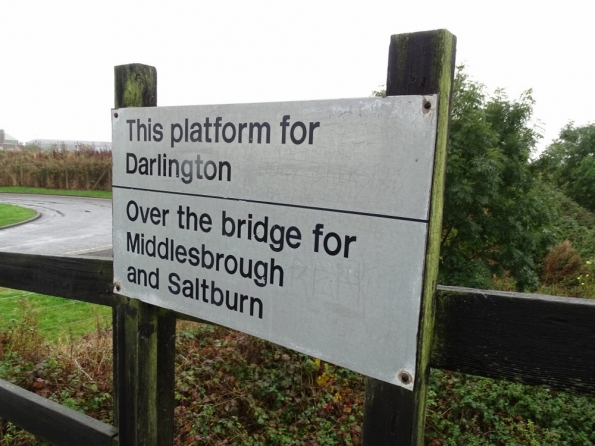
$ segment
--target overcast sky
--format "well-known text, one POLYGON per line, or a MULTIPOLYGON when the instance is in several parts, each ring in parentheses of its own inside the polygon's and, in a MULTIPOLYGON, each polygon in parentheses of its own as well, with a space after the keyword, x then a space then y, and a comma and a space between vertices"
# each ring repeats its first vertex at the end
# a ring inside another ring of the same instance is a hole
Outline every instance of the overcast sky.
POLYGON ((468 74, 492 91, 498 87, 505 88, 512 99, 531 87, 536 104, 534 111, 544 136, 540 149, 556 138, 561 128, 571 120, 580 125, 595 121, 593 110, 595 67, 595 0, 509 1, 428 0, 415 2, 398 0, 283 1, 279 0, 154 1, 102 0, 4 0, 1 7, 0 46, 0 127, 20 141, 43 139, 111 141, 110 109, 113 105, 113 66, 137 62, 155 66, 158 71, 158 102, 160 106, 283 101, 340 98, 368 96, 385 83, 389 39, 394 34, 445 28, 457 36, 457 63, 466 65, 468 74))

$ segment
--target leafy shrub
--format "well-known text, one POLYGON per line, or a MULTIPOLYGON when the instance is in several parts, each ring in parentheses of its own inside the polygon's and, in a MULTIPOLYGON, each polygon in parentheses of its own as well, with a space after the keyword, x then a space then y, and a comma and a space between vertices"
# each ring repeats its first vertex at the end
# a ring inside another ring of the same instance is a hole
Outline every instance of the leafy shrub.
POLYGON ((185 323, 186 328, 179 332, 176 395, 176 420, 179 444, 206 445, 259 445, 280 444, 303 445, 361 445, 361 428, 363 417, 364 381, 362 376, 242 333, 209 326, 196 326, 191 328, 185 323))
POLYGON ((541 279, 545 285, 554 285, 552 284, 568 285, 573 284, 575 278, 582 267, 584 262, 580 256, 576 251, 569 240, 565 240, 554 247, 545 257, 543 263, 543 271, 541 279))
MULTIPOLYGON (((361 445, 364 397, 364 377, 358 374, 242 333, 218 327, 181 322, 178 329, 176 368, 176 445, 361 445)), ((426 444, 431 446, 462 445, 589 445, 595 443, 595 400, 552 390, 433 369, 431 375, 426 426, 426 444)), ((112 423, 111 375, 112 371, 110 330, 99 330, 75 342, 51 348, 41 345, 33 352, 26 344, 19 344, 26 349, 22 354, 13 347, 7 356, 7 343, 0 343, 2 354, 0 376, 73 409, 83 411, 105 422, 112 423)), ((0 421, 0 444, 8 446, 45 445, 7 422, 0 421)))
POLYGON ((483 446, 494 445, 498 446, 525 445, 539 446, 562 445, 591 445, 595 443, 595 402, 592 398, 553 391, 545 387, 531 386, 450 372, 433 370, 431 376, 428 407, 429 411, 426 430, 426 444, 433 446, 455 446, 464 445, 483 446))
POLYGON ((595 258, 595 213, 589 211, 579 205, 553 185, 544 181, 540 181, 540 188, 544 191, 544 196, 547 200, 547 205, 551 210, 553 218, 553 229, 558 241, 569 240, 572 244, 574 248, 582 258, 595 258))

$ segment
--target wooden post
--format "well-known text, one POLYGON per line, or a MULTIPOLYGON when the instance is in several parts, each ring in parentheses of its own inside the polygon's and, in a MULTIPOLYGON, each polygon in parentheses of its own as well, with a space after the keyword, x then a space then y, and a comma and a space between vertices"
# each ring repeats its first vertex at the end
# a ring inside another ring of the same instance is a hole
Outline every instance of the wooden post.
POLYGON ((456 37, 445 30, 432 31, 392 36, 390 44, 386 95, 427 95, 438 94, 438 121, 434 171, 430 208, 430 217, 418 338, 417 369, 414 392, 371 378, 367 378, 363 440, 364 446, 404 445, 423 445, 428 382, 430 369, 429 364, 434 318, 433 300, 436 287, 442 218, 444 179, 450 110, 450 103, 454 76, 456 37))
MULTIPOLYGON (((120 445, 133 446, 153 446, 172 445, 174 436, 175 338, 175 318, 151 305, 121 296, 115 296, 119 299, 113 311, 114 387, 115 424, 118 429, 118 440, 120 445)), ((115 66, 115 108, 150 106, 157 106, 156 68, 139 64, 115 66)))

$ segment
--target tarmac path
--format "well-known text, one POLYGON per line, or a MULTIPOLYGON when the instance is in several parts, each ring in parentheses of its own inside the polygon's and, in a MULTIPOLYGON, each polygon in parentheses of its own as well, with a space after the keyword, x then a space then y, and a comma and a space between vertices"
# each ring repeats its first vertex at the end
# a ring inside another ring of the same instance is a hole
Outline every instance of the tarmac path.
POLYGON ((104 199, 50 195, 18 194, 0 194, 0 203, 17 205, 35 210, 40 214, 38 218, 27 223, 5 228, 0 228, 0 252, 10 252, 51 255, 64 255, 68 256, 81 255, 112 257, 112 202, 108 199, 104 199))

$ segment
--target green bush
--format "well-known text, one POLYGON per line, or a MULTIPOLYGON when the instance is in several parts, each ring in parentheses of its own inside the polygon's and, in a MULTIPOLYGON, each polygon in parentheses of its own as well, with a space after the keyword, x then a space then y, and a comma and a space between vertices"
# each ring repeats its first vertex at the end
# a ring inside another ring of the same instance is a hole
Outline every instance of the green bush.
POLYGON ((426 436, 426 443, 433 446, 486 445, 544 445, 591 445, 595 443, 595 402, 592 398, 553 391, 545 387, 525 385, 449 372, 434 370, 431 375, 426 436))

